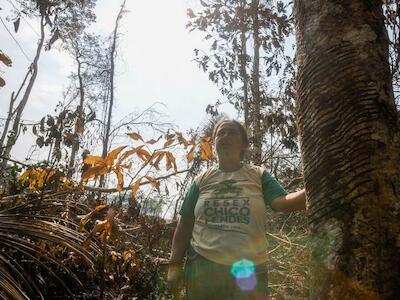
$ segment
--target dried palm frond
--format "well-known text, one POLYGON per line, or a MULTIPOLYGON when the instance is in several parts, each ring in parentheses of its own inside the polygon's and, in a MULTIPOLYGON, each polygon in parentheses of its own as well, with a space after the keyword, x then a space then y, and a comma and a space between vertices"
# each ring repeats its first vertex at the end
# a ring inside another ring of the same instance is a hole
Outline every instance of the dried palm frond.
POLYGON ((40 288, 43 278, 39 273, 31 272, 27 268, 44 271, 49 276, 56 280, 68 293, 72 295, 70 288, 61 277, 65 275, 79 287, 83 286, 77 275, 63 261, 66 250, 80 257, 90 269, 95 270, 96 255, 100 253, 98 247, 92 243, 88 249, 83 246, 84 235, 78 231, 79 227, 76 220, 63 218, 58 215, 69 209, 81 212, 87 211, 84 207, 74 202, 59 199, 37 199, 6 209, 0 210, 0 299, 23 299, 37 298, 44 299, 44 295, 40 288), (52 251, 45 251, 51 247, 52 251))

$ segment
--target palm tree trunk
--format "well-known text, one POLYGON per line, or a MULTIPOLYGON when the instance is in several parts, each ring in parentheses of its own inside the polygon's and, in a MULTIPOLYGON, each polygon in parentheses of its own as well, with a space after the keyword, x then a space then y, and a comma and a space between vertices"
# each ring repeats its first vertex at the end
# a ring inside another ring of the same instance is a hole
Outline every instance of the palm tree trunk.
POLYGON ((387 34, 384 26, 381 1, 343 0, 296 0, 295 5, 298 74, 297 79, 297 112, 309 213, 309 222, 312 236, 311 299, 397 299, 400 294, 400 195, 399 191, 400 157, 399 123, 395 106, 388 61, 388 45, 387 34))

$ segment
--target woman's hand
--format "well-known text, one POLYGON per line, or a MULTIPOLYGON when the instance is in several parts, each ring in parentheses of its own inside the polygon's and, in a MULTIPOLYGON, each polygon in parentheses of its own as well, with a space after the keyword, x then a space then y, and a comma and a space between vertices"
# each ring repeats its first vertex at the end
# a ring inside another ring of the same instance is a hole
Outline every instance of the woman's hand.
POLYGON ((169 290, 173 295, 177 297, 182 287, 183 273, 183 267, 182 263, 170 263, 168 270, 167 281, 167 286, 169 290))
POLYGON ((194 220, 189 218, 181 217, 178 222, 174 235, 172 243, 170 261, 168 269, 167 282, 168 289, 177 297, 182 286, 183 280, 183 261, 185 254, 187 248, 188 248, 192 234, 194 224, 194 220))

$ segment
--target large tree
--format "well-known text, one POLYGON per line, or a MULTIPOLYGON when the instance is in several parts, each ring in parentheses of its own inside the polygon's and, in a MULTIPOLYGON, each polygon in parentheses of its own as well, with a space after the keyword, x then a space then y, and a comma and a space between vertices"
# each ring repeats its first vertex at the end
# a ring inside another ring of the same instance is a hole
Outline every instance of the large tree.
POLYGON ((400 162, 399 125, 392 87, 388 56, 388 37, 384 24, 382 1, 342 0, 296 0, 295 5, 298 74, 297 79, 297 113, 309 210, 309 220, 312 236, 312 278, 310 295, 312 299, 397 299, 400 292, 400 207, 399 180, 400 162))

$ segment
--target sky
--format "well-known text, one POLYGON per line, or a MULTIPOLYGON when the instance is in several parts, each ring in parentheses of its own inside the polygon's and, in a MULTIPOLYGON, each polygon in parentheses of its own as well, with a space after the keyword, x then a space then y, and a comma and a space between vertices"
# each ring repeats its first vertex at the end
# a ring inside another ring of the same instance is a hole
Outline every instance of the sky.
MULTIPOLYGON (((118 120, 131 111, 141 111, 156 102, 162 102, 166 107, 159 106, 162 113, 182 131, 197 127, 206 120, 205 107, 222 98, 217 88, 208 79, 208 75, 198 68, 193 60, 195 48, 207 48, 207 44, 201 33, 188 31, 185 27, 187 20, 186 9, 199 7, 198 0, 177 0, 171 1, 161 0, 145 1, 127 0, 126 8, 129 12, 124 15, 121 24, 116 74, 116 102, 114 119, 118 120)), ((18 33, 14 33, 12 23, 6 20, 13 0, 0 0, 0 16, 7 27, 21 46, 22 51, 1 23, 0 28, 1 50, 10 56, 13 61, 12 68, 0 66, 0 73, 7 85, 0 90, 0 118, 6 117, 11 92, 17 89, 35 53, 38 38, 39 26, 36 20, 22 20, 18 33)), ((62 93, 68 83, 67 77, 73 69, 73 63, 68 54, 53 49, 42 53, 40 60, 38 76, 29 101, 22 116, 26 123, 37 122, 45 115, 54 113, 55 106, 62 98, 62 93)), ((98 0, 96 11, 97 20, 92 29, 95 33, 107 35, 112 32, 117 14, 122 1, 98 0)), ((12 157, 19 160, 24 160, 34 142, 34 135, 29 130, 18 142, 12 151, 12 157)), ((237 117, 234 109, 227 104, 220 109, 232 117, 237 117)), ((40 159, 40 153, 35 157, 40 159)))

